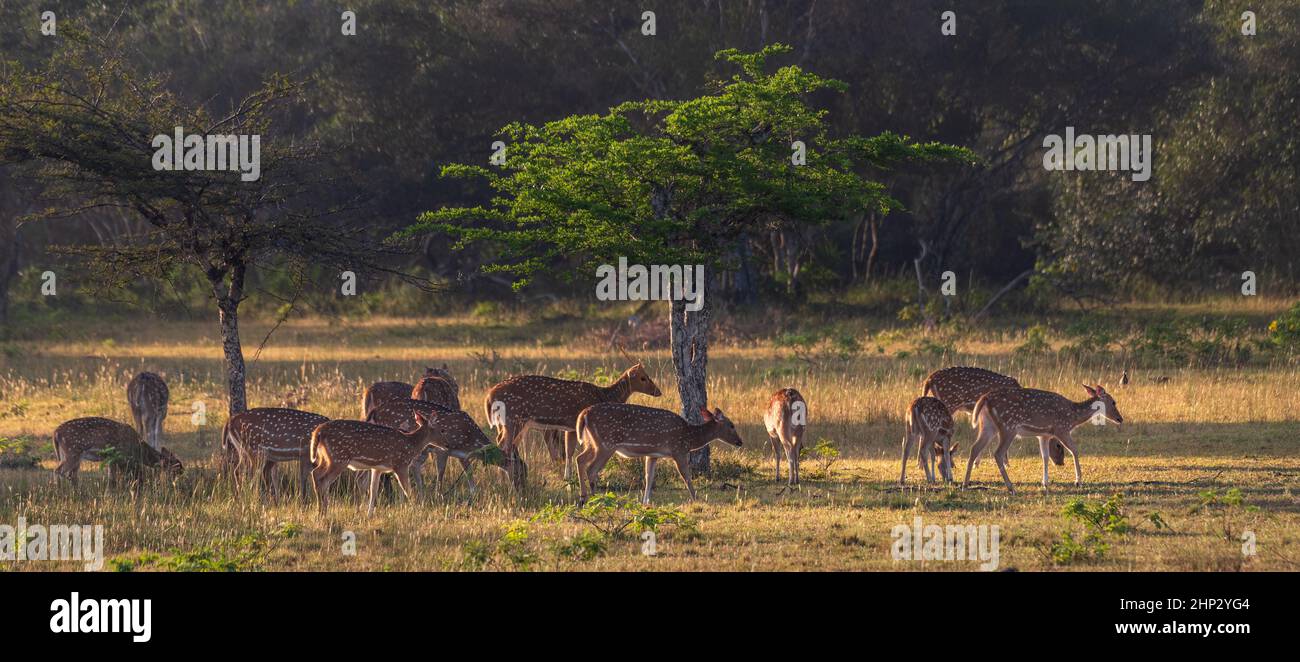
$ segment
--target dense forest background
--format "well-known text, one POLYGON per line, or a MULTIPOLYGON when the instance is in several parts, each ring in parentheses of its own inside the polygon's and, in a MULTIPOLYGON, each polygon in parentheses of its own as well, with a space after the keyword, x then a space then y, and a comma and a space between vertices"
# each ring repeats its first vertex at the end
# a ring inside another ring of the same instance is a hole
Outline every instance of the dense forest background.
MULTIPOLYGON (((655 3, 602 0, 471 0, 356 2, 357 35, 343 36, 337 3, 158 0, 133 3, 0 0, 0 55, 9 67, 38 68, 61 47, 61 38, 41 35, 40 14, 53 10, 61 27, 119 38, 134 69, 161 76, 175 97, 219 115, 278 74, 303 85, 275 119, 278 135, 322 145, 329 156, 331 191, 382 240, 430 209, 486 201, 487 188, 438 175, 448 163, 487 163, 498 129, 514 121, 538 123, 580 113, 598 113, 627 100, 692 98, 706 92, 731 73, 712 54, 727 47, 753 51, 776 41, 794 48, 779 61, 848 83, 847 92, 819 98, 833 131, 844 135, 894 133, 967 147, 979 157, 978 165, 876 172, 906 209, 885 214, 865 210, 818 226, 751 233, 734 246, 735 269, 722 276, 720 296, 739 306, 838 297, 855 288, 894 288, 900 306, 917 304, 918 279, 932 294, 945 270, 956 273, 965 294, 955 305, 970 314, 1010 283, 1001 306, 1033 306, 1049 300, 1091 306, 1130 297, 1179 297, 1238 290, 1244 270, 1258 274, 1261 293, 1292 293, 1300 275, 1300 122, 1300 5, 1290 0, 1254 0, 1255 36, 1243 35, 1242 3, 1220 1, 990 0, 971 2, 844 0, 685 0, 655 3), (1126 172, 1047 172, 1042 166, 1042 139, 1069 126, 1090 134, 1153 134, 1155 151, 1152 180, 1133 183, 1126 172), (940 34, 941 13, 956 11, 956 36, 940 34), (642 35, 642 11, 656 13, 656 35, 642 35)), ((88 271, 63 269, 60 281, 80 294, 51 300, 38 296, 41 272, 77 260, 58 246, 146 242, 148 224, 127 210, 89 208, 75 214, 45 213, 58 192, 18 160, 0 160, 0 314, 16 322, 57 308, 135 306, 166 316, 205 316, 206 283, 185 269, 130 283, 106 297, 88 271)), ((590 278, 544 279, 517 293, 507 278, 480 270, 495 259, 491 244, 454 251, 447 235, 414 240, 394 264, 441 286, 435 295, 380 273, 352 303, 338 298, 338 270, 321 263, 296 273, 265 262, 249 273, 249 309, 272 311, 291 301, 303 311, 332 312, 361 304, 372 312, 412 313, 491 300, 507 303, 590 292, 590 278)))

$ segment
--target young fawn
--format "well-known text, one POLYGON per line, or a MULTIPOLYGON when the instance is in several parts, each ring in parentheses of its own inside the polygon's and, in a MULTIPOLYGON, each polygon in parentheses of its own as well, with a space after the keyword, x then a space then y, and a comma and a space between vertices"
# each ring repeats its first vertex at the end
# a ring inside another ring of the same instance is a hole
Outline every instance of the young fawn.
POLYGON ((799 481, 799 456, 806 428, 808 411, 806 402, 801 394, 794 388, 787 388, 776 391, 772 396, 764 413, 764 423, 773 448, 775 464, 775 481, 780 481, 780 465, 782 454, 787 458, 789 476, 788 485, 797 485, 799 481))
POLYGON ((412 491, 409 481, 409 472, 412 463, 435 443, 425 417, 418 412, 414 415, 416 426, 412 432, 405 432, 385 426, 360 421, 336 420, 323 423, 314 429, 311 436, 309 456, 314 466, 312 478, 322 514, 328 510, 328 493, 330 488, 346 469, 370 472, 368 516, 374 511, 381 473, 393 473, 405 497, 410 500, 412 491))
POLYGON ((178 475, 183 468, 179 459, 166 448, 155 450, 143 442, 135 429, 123 423, 100 417, 89 417, 70 420, 58 426, 53 435, 56 456, 59 462, 55 472, 77 484, 81 458, 100 460, 105 448, 112 447, 117 458, 108 464, 110 482, 116 484, 120 470, 130 472, 138 478, 141 466, 158 467, 168 474, 178 475))
POLYGON ((513 452, 520 436, 528 429, 561 431, 566 433, 564 477, 568 478, 578 444, 575 422, 580 412, 593 405, 601 403, 625 403, 633 393, 643 393, 657 398, 662 393, 640 362, 627 369, 612 385, 601 387, 587 382, 559 379, 537 375, 518 376, 497 384, 488 391, 484 406, 490 426, 497 431, 499 446, 508 453, 513 452))
POLYGON ((692 425, 676 413, 666 410, 619 403, 603 403, 586 408, 577 417, 576 430, 583 447, 577 458, 582 500, 589 498, 601 471, 610 458, 615 455, 627 458, 645 458, 645 487, 643 503, 650 504, 657 460, 672 457, 693 501, 696 495, 691 481, 690 454, 717 439, 738 447, 744 444, 733 423, 718 408, 711 412, 706 408, 701 408, 702 424, 692 425))
MULTIPOLYGON (((509 454, 493 452, 497 447, 483 432, 476 422, 465 411, 448 409, 432 402, 409 399, 404 401, 389 402, 372 411, 367 421, 402 431, 411 431, 417 428, 415 414, 423 415, 437 444, 431 448, 436 464, 438 483, 442 484, 448 457, 454 457, 461 463, 469 488, 473 493, 475 486, 470 470, 470 458, 476 455, 487 464, 497 466, 508 474, 515 490, 521 490, 525 484, 527 468, 517 453, 509 454)), ((418 477, 419 468, 413 464, 413 473, 418 477)), ((422 457, 416 463, 422 463, 422 457)))
POLYGON ((287 408, 255 408, 237 414, 229 419, 223 428, 222 447, 227 456, 233 454, 237 457, 235 469, 237 481, 240 475, 251 472, 260 461, 262 480, 274 498, 278 498, 278 485, 274 478, 275 465, 279 462, 299 462, 299 477, 303 498, 307 497, 310 467, 309 449, 312 432, 315 428, 330 419, 318 414, 287 408))
POLYGON ((900 485, 905 485, 906 468, 909 455, 913 447, 918 447, 918 462, 925 472, 927 482, 935 483, 935 454, 939 454, 939 471, 945 482, 952 482, 952 458, 955 447, 952 441, 955 426, 948 407, 941 401, 933 397, 924 396, 914 400, 908 410, 905 435, 902 444, 902 467, 900 475, 900 485))
MULTIPOLYGON (((999 442, 993 455, 1008 491, 1014 493, 1014 488, 1006 472, 1007 452, 1012 441, 1019 436, 1038 436, 1043 469, 1042 482, 1045 491, 1048 487, 1049 439, 1061 442, 1074 458, 1075 484, 1082 485, 1082 475, 1077 445, 1072 436, 1073 430, 1098 415, 1121 425, 1123 419, 1112 396, 1101 385, 1084 387, 1090 398, 1079 402, 1073 402, 1058 394, 1041 390, 1017 388, 1000 389, 983 396, 975 406, 971 425, 979 430, 977 440, 971 450, 971 459, 976 458, 996 436, 999 442)), ((970 481, 972 463, 969 459, 963 489, 970 481)))
POLYGON ((167 415, 169 398, 169 390, 165 382, 159 375, 149 372, 140 372, 127 385, 127 399, 137 430, 148 445, 157 451, 161 446, 161 442, 163 423, 167 415))

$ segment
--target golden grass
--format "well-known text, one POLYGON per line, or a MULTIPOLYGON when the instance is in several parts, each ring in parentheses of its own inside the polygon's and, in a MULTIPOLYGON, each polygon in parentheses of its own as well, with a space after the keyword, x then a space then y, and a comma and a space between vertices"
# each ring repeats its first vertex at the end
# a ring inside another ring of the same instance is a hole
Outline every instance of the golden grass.
MULTIPOLYGON (((553 548, 583 531, 577 522, 530 522, 516 563, 506 551, 490 554, 488 569, 680 570, 969 570, 976 563, 893 561, 890 530, 921 515, 927 524, 988 524, 1001 529, 1001 566, 1023 569, 1287 570, 1300 564, 1300 453, 1300 373, 1288 366, 1135 371, 1133 385, 1112 388, 1127 424, 1079 429, 1085 486, 1073 487, 1071 467, 1053 468, 1053 491, 1041 493, 1036 442, 1021 439, 1012 450, 1010 473, 1020 492, 1006 494, 991 461, 974 469, 975 491, 922 487, 913 457, 906 489, 896 488, 903 412, 927 372, 948 362, 965 362, 1010 372, 1027 384, 1082 398, 1081 381, 1114 382, 1118 366, 1079 367, 1050 358, 1024 359, 1012 355, 1018 334, 1005 329, 958 339, 956 360, 876 353, 874 337, 860 359, 811 365, 785 358, 765 340, 711 350, 710 398, 737 422, 747 445, 739 450, 714 445, 718 476, 696 479, 701 499, 691 504, 671 467, 660 470, 655 503, 681 509, 695 525, 661 530, 656 557, 645 557, 635 535, 612 540, 604 554, 590 560, 560 559, 553 548), (771 391, 786 385, 798 386, 810 403, 810 440, 831 439, 843 455, 827 472, 805 459, 803 488, 791 492, 772 480, 770 451, 759 413, 771 391), (1057 565, 1046 550, 1067 530, 1079 538, 1083 526, 1061 518, 1062 507, 1072 499, 1102 500, 1121 493, 1134 533, 1113 538, 1103 559, 1057 565), (1245 505, 1199 507, 1207 490, 1221 494, 1239 488, 1245 505), (1253 531, 1259 554, 1243 557, 1240 535, 1253 531), (1159 530, 1148 518, 1155 512, 1170 526, 1159 530)), ((576 496, 537 442, 529 444, 530 490, 521 499, 498 476, 480 466, 481 490, 472 498, 460 483, 411 503, 387 502, 368 520, 359 497, 339 493, 327 519, 296 503, 268 504, 255 491, 238 494, 214 476, 213 445, 225 418, 219 344, 208 324, 138 322, 56 339, 13 342, 0 362, 0 438, 28 437, 47 446, 41 469, 0 469, 0 523, 104 523, 108 556, 129 559, 173 553, 240 558, 236 567, 272 569, 444 570, 473 567, 466 545, 497 545, 507 525, 576 496), (79 490, 53 479, 49 435, 59 421, 96 414, 129 422, 124 385, 140 368, 165 372, 173 394, 165 441, 188 465, 177 485, 146 485, 139 498, 109 488, 94 463, 86 463, 79 490), (207 408, 206 426, 195 426, 190 417, 196 402, 207 408), (345 531, 356 536, 356 556, 342 554, 345 531)), ((424 364, 447 362, 462 385, 462 402, 485 425, 481 399, 487 387, 512 373, 619 370, 623 360, 590 343, 563 340, 572 323, 544 331, 490 326, 465 317, 441 320, 374 319, 361 324, 303 320, 284 325, 254 363, 251 358, 268 325, 246 324, 250 400, 254 406, 279 406, 288 391, 307 394, 303 407, 332 417, 356 417, 363 385, 379 379, 412 379, 424 364)), ((667 353, 642 352, 666 396, 656 400, 636 395, 636 403, 674 408, 677 402, 667 353)), ((606 472, 611 490, 639 494, 639 467, 616 460, 606 472)), ((70 569, 77 564, 0 562, 0 569, 70 569)), ((965 452, 973 437, 962 415, 957 435, 965 452)), ((1251 301, 1245 315, 1276 311, 1251 301)))

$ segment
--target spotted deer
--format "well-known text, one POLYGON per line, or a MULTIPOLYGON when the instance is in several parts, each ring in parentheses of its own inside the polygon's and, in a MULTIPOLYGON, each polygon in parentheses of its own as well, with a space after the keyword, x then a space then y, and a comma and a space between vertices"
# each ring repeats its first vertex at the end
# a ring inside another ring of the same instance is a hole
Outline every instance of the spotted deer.
MULTIPOLYGON (((393 400, 405 400, 412 397, 412 392, 415 386, 406 382, 390 381, 381 381, 373 384, 364 391, 363 396, 361 419, 365 419, 374 408, 393 400)), ((458 399, 459 387, 447 368, 445 363, 441 368, 435 367, 425 367, 422 377, 437 377, 446 380, 454 390, 458 399)))
POLYGON ((458 396, 458 388, 450 381, 443 377, 429 376, 418 381, 409 394, 409 399, 431 402, 453 410, 460 410, 461 406, 458 396))
POLYGON ((939 455, 939 472, 945 482, 952 482, 952 458, 955 447, 952 440, 955 427, 949 408, 937 398, 924 396, 914 400, 908 410, 905 434, 902 444, 902 465, 899 484, 906 485, 906 468, 909 454, 914 446, 918 451, 918 462, 925 473, 927 482, 935 483, 935 455, 939 455))
POLYGON ((184 469, 178 458, 166 448, 154 449, 142 441, 138 432, 130 426, 113 420, 99 417, 87 417, 67 421, 58 426, 52 435, 58 464, 55 473, 77 484, 81 459, 102 460, 106 458, 114 458, 108 465, 110 482, 116 483, 122 470, 138 476, 141 466, 159 467, 166 474, 177 475, 184 469), (110 447, 114 450, 111 454, 104 450, 110 447))
POLYGON ((694 426, 672 411, 621 403, 601 403, 584 409, 576 419, 576 430, 583 447, 577 458, 582 501, 589 498, 605 464, 614 456, 645 459, 643 503, 650 504, 657 462, 663 458, 672 458, 692 500, 697 497, 691 480, 690 454, 717 439, 739 448, 743 442, 733 423, 718 409, 701 408, 702 423, 694 426))
POLYGON ((362 421, 334 420, 323 423, 313 430, 310 443, 309 458, 314 465, 312 479, 322 515, 328 511, 329 489, 346 469, 370 472, 369 489, 368 516, 373 514, 377 497, 380 473, 393 473, 405 498, 412 499, 412 488, 409 482, 409 473, 412 462, 435 443, 425 417, 415 412, 416 429, 409 432, 362 421))
POLYGON ((134 376, 127 386, 127 399, 137 430, 148 445, 155 450, 161 449, 162 426, 168 412, 169 390, 163 378, 153 372, 141 372, 134 376))
POLYGON ((236 475, 250 474, 260 462, 262 482, 278 500, 278 481, 274 480, 275 464, 281 462, 298 462, 300 486, 305 499, 308 493, 308 479, 311 468, 309 449, 312 432, 315 428, 330 419, 318 414, 289 408, 255 408, 236 414, 227 421, 222 432, 222 449, 228 455, 233 453, 237 458, 236 475))
POLYGON ((799 456, 806 428, 808 415, 807 404, 802 395, 794 388, 785 388, 775 392, 771 397, 764 413, 764 423, 772 445, 775 464, 775 480, 780 482, 780 468, 781 458, 784 453, 787 460, 789 473, 788 484, 792 486, 799 484, 799 456))
POLYGON ((564 476, 568 480, 579 442, 575 430, 575 422, 580 412, 593 405, 603 403, 625 403, 633 393, 642 393, 656 398, 662 393, 640 362, 627 369, 612 385, 601 387, 587 382, 559 379, 537 375, 517 376, 493 386, 486 395, 484 405, 490 426, 496 431, 499 445, 507 454, 515 452, 517 441, 527 429, 561 431, 565 433, 564 476))
MULTIPOLYGON (((1043 465, 1042 485, 1048 490, 1048 440, 1060 441, 1073 457, 1076 485, 1083 484, 1078 447, 1072 436, 1073 430, 1096 416, 1101 416, 1117 424, 1122 424, 1123 419, 1112 396, 1100 385, 1092 386, 1082 385, 1089 396, 1086 400, 1074 402, 1056 393, 1034 389, 1012 388, 998 389, 983 396, 975 405, 971 424, 978 429, 977 439, 971 450, 971 459, 976 458, 996 436, 999 442, 993 455, 1008 491, 1015 491, 1006 471, 1007 452, 1013 440, 1020 436, 1037 436, 1043 465)), ((963 488, 970 484, 972 462, 968 461, 963 488)))
MULTIPOLYGON (((1003 388, 1018 388, 1022 385, 1012 377, 977 367, 956 366, 935 371, 928 376, 923 386, 923 395, 936 397, 948 406, 950 413, 954 415, 959 412, 970 413, 980 397, 994 389, 1003 388)), ((1058 442, 1051 443, 1051 459, 1058 465, 1064 465, 1064 447, 1058 442)), ((958 448, 954 444, 953 453, 958 448)))
MULTIPOLYGON (((470 459, 475 457, 487 464, 499 467, 509 476, 515 489, 520 491, 525 484, 527 468, 517 453, 505 454, 486 436, 476 422, 464 411, 442 407, 436 403, 412 399, 389 402, 373 410, 367 421, 406 432, 417 429, 416 414, 423 414, 436 445, 431 448, 436 464, 438 483, 442 483, 448 458, 452 457, 460 461, 469 489, 473 492, 475 487, 470 468, 470 459)), ((412 473, 419 476, 419 467, 413 462, 412 473)), ((423 456, 415 461, 422 464, 423 456)))

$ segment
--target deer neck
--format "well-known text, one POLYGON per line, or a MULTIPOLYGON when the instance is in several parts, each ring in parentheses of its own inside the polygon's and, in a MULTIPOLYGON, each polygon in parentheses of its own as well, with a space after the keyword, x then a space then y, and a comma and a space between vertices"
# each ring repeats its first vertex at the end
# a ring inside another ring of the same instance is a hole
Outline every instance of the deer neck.
POLYGON ((610 386, 604 387, 599 387, 606 402, 619 403, 626 403, 632 393, 630 375, 624 374, 610 386))
POLYGON ((1091 397, 1083 401, 1072 403, 1072 429, 1083 424, 1092 418, 1097 413, 1094 409, 1094 404, 1100 400, 1096 397, 1091 397))
POLYGON ((689 425, 689 430, 687 436, 687 442, 691 451, 695 451, 703 448, 717 438, 718 423, 715 420, 697 425, 689 425))

